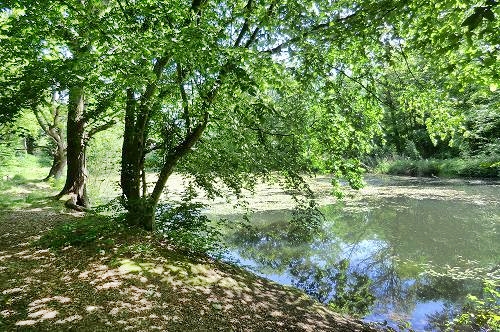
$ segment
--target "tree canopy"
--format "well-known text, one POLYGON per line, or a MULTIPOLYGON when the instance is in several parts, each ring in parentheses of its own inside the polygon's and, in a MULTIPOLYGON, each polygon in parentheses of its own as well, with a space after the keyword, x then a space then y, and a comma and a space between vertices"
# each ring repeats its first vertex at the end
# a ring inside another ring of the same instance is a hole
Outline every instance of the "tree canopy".
POLYGON ((455 116, 455 104, 451 91, 474 83, 479 89, 487 88, 494 94, 498 85, 498 2, 494 0, 471 3, 464 1, 442 1, 436 4, 423 1, 331 1, 327 0, 273 1, 255 0, 237 1, 177 0, 173 1, 73 0, 45 2, 3 1, 1 11, 2 69, 0 98, 2 102, 1 122, 10 121, 22 109, 37 107, 55 90, 68 97, 63 102, 67 107, 68 173, 66 185, 60 194, 73 193, 77 205, 87 205, 85 147, 92 136, 122 120, 124 124, 121 165, 121 185, 125 207, 130 213, 130 221, 152 230, 156 206, 174 169, 190 174, 191 181, 213 195, 221 194, 215 184, 222 182, 237 193, 244 187, 255 183, 256 178, 281 174, 291 185, 306 190, 299 175, 320 170, 334 174, 335 179, 346 178, 353 187, 360 187, 361 158, 372 149, 376 136, 383 132, 381 119, 397 111, 422 113, 421 122, 431 134, 454 133, 460 117, 455 116), (158 172, 153 183, 148 183, 145 166, 158 172))

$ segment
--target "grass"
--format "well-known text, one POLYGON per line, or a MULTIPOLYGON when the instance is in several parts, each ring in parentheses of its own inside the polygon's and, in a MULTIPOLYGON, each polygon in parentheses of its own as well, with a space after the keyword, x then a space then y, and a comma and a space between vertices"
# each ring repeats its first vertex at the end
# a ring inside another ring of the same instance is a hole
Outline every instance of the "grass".
POLYGON ((492 157, 486 157, 466 159, 461 159, 457 158, 442 160, 435 159, 423 160, 404 160, 386 161, 379 164, 375 170, 378 173, 382 173, 396 175, 400 175, 426 177, 430 177, 434 176, 438 177, 459 178, 500 178, 500 157, 494 156, 492 157))
MULTIPOLYGON (((62 186, 61 182, 52 180, 45 182, 41 180, 49 173, 49 167, 43 166, 38 157, 26 154, 22 154, 16 158, 6 159, 0 159, 0 208, 6 209, 21 208, 29 207, 34 204, 50 203, 49 196, 57 194, 57 188, 62 186)), ((58 204, 54 202, 54 205, 58 204)))

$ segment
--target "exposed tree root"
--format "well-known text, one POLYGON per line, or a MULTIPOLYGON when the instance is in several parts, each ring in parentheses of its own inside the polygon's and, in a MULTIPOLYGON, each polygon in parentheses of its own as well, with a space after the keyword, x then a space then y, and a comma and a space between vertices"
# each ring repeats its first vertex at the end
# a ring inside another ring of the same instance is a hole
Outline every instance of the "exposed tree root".
MULTIPOLYGON (((75 194, 71 194, 69 195, 69 199, 65 201, 64 205, 68 208, 79 212, 88 212, 92 210, 88 207, 79 204, 77 195, 75 194)), ((59 200, 62 196, 59 194, 55 196, 54 197, 55 200, 59 200)))

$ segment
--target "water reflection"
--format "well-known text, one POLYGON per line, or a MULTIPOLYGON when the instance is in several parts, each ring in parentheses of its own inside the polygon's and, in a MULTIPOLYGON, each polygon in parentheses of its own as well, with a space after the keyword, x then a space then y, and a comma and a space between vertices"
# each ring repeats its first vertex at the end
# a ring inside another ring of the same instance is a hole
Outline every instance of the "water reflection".
MULTIPOLYGON (((351 292, 350 296, 367 297, 371 294, 375 295, 376 300, 365 319, 372 321, 387 321, 391 323, 409 320, 415 330, 439 330, 443 323, 460 308, 467 294, 480 294, 481 282, 468 279, 458 280, 449 275, 435 276, 421 273, 430 266, 440 269, 446 266, 456 266, 466 268, 471 261, 478 266, 493 266, 499 263, 500 251, 500 206, 495 202, 485 205, 465 200, 421 198, 411 198, 401 196, 365 199, 349 205, 330 205, 322 208, 326 220, 312 236, 292 236, 290 220, 292 216, 291 211, 272 211, 256 213, 250 217, 250 226, 226 229, 226 237, 233 258, 239 259, 257 273, 283 284, 293 285, 302 289, 319 300, 326 303, 351 292), (355 293, 354 286, 358 279, 367 276, 371 283, 370 289, 361 295, 355 293), (343 274, 346 279, 345 289, 341 289, 339 279, 343 274)), ((498 188, 476 185, 469 187, 465 183, 457 183, 461 187, 479 193, 486 190, 490 198, 500 193, 498 188)), ((229 217, 236 221, 238 215, 229 217)))

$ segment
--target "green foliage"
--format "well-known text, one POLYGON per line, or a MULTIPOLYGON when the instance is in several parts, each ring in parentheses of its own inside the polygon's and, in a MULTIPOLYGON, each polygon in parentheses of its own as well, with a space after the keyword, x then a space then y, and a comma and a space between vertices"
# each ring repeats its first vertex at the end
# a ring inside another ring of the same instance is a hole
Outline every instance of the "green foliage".
POLYGON ((81 218, 77 218, 71 222, 58 225, 40 238, 35 244, 43 247, 47 247, 55 249, 60 249, 67 246, 96 246, 109 244, 115 234, 122 232, 126 229, 123 223, 115 218, 94 215, 81 218))
POLYGON ((343 260, 338 263, 337 267, 338 271, 334 278, 335 282, 335 293, 332 299, 328 302, 329 307, 336 311, 346 313, 358 317, 362 317, 368 313, 375 301, 375 297, 370 289, 371 281, 367 275, 362 274, 355 272, 349 277, 348 269, 349 265, 349 261, 343 260))
POLYGON ((317 234, 324 222, 324 216, 315 201, 310 201, 308 205, 300 205, 295 207, 292 213, 292 217, 290 221, 290 226, 288 229, 288 238, 291 242, 296 241, 300 243, 311 240, 317 234))
POLYGON ((209 220, 207 216, 203 215, 202 210, 204 206, 203 204, 184 201, 174 206, 166 204, 160 204, 157 210, 156 231, 173 244, 188 252, 196 254, 202 254, 221 255, 223 249, 220 232, 214 223, 209 220))
POLYGON ((387 169, 388 174, 396 175, 417 176, 427 176, 425 177, 434 176, 438 176, 439 172, 439 166, 438 162, 431 160, 395 160, 387 169))
POLYGON ((3 177, 12 178, 17 175, 26 178, 31 179, 42 178, 46 170, 41 168, 48 166, 43 164, 43 160, 36 156, 30 155, 23 152, 19 153, 11 153, 6 151, 6 154, 0 154, 0 175, 3 177))
POLYGON ((96 134, 89 143, 87 150, 88 166, 88 172, 92 175, 89 179, 88 185, 89 195, 92 200, 93 205, 105 204, 120 194, 119 181, 118 173, 120 168, 121 146, 121 130, 124 130, 119 124, 107 130, 103 131, 96 134))
POLYGON ((467 129, 467 136, 462 139, 459 146, 462 154, 466 157, 478 155, 484 155, 488 156, 495 155, 500 155, 500 91, 495 92, 483 91, 476 89, 470 89, 464 93, 465 124, 467 129))
POLYGON ((480 297, 469 294, 467 300, 458 316, 453 319, 448 325, 447 331, 453 331, 458 330, 462 327, 471 327, 476 331, 500 331, 500 283, 496 280, 486 280, 484 283, 482 295, 480 297))
POLYGON ((478 284, 478 290, 467 289, 467 295, 465 299, 460 305, 455 308, 445 308, 442 313, 437 313, 436 317, 443 316, 448 319, 444 322, 437 319, 437 326, 446 331, 496 331, 500 330, 500 294, 499 271, 498 266, 491 266, 488 268, 478 266, 476 261, 464 261, 466 267, 451 267, 447 266, 445 270, 441 268, 437 269, 429 265, 425 273, 432 279, 436 280, 445 279, 454 288, 465 280, 474 281, 478 284))
POLYGON ((1 154, 2 146, 0 143, 0 207, 14 209, 29 206, 34 203, 38 203, 47 200, 50 193, 59 183, 52 181, 45 183, 41 183, 41 179, 45 177, 48 169, 43 163, 40 157, 31 155, 24 153, 9 153, 1 154), (40 191, 41 187, 45 190, 40 191))
POLYGON ((117 125, 107 130, 97 133, 89 143, 87 150, 88 165, 89 172, 97 177, 108 177, 119 173, 121 152, 122 126, 117 125))
POLYGON ((399 34, 408 41, 408 47, 417 46, 428 59, 433 59, 433 65, 452 78, 455 84, 461 87, 465 87, 470 84, 479 83, 486 87, 498 86, 500 71, 497 52, 500 41, 498 31, 500 26, 498 1, 485 0, 477 1, 465 1, 446 0, 424 6, 418 2, 409 3, 409 11, 418 10, 419 15, 415 15, 413 20, 400 22, 398 30, 399 34))
POLYGON ((500 157, 498 156, 491 156, 489 157, 480 157, 472 158, 468 160, 460 159, 448 160, 444 162, 441 168, 441 174, 444 176, 473 177, 482 178, 500 178, 500 163, 499 165, 500 157))
POLYGON ((491 156, 487 157, 483 156, 469 159, 462 159, 432 160, 396 160, 392 162, 381 163, 377 170, 380 172, 394 175, 421 176, 427 177, 431 176, 438 177, 486 178, 500 178, 500 157, 496 156, 491 156))

